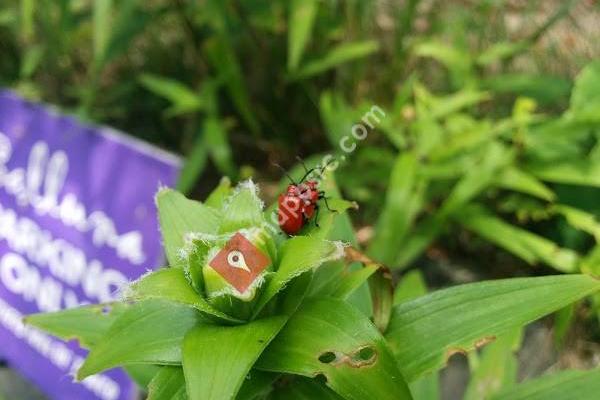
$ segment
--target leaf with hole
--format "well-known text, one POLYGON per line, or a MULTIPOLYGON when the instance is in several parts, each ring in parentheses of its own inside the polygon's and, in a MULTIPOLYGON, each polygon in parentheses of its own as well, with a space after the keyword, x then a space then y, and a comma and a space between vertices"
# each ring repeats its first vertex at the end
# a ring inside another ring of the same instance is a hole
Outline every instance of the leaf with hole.
POLYGON ((386 335, 387 340, 394 352, 400 369, 408 381, 413 381, 426 373, 434 371, 444 366, 450 356, 456 353, 466 353, 484 345, 510 330, 523 326, 539 318, 600 290, 600 281, 585 275, 562 275, 533 278, 519 278, 480 282, 462 285, 438 291, 401 304, 395 307, 386 335))

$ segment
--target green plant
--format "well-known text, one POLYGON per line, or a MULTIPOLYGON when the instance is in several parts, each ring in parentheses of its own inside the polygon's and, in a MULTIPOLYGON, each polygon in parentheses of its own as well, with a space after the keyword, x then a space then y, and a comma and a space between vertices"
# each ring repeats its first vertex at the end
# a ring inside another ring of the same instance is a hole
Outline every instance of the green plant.
MULTIPOLYGON (((394 295, 390 273, 352 247, 330 240, 331 235, 354 236, 347 229, 345 211, 352 203, 334 199, 331 204, 340 213, 322 213, 318 227, 308 225, 302 235, 287 238, 270 225, 272 208, 265 212, 253 182, 245 182, 233 190, 226 179, 203 203, 193 201, 170 189, 162 189, 156 196, 165 249, 170 266, 144 276, 123 291, 124 302, 87 306, 55 313, 28 316, 27 322, 64 339, 76 338, 91 351, 77 374, 78 380, 118 365, 154 376, 148 384, 150 399, 235 399, 286 398, 411 399, 422 379, 431 379, 431 373, 443 367, 448 357, 457 352, 467 353, 532 321, 600 290, 600 281, 585 275, 568 275, 500 280, 463 285, 425 295, 423 286, 404 277, 394 295), (241 232, 270 258, 271 264, 263 280, 249 296, 240 297, 230 290, 210 292, 216 278, 205 264, 208 256, 235 232, 241 232), (361 296, 367 282, 371 296, 361 296)), ((557 388, 545 385, 546 394, 557 388)), ((324 184, 331 185, 331 177, 324 184)))
MULTIPOLYGON (((438 96, 431 93, 418 80, 408 81, 409 89, 398 94, 395 107, 382 119, 380 129, 394 148, 385 147, 359 146, 352 161, 340 170, 338 177, 346 195, 366 205, 368 219, 378 218, 368 252, 371 257, 395 269, 402 269, 411 265, 440 237, 459 237, 465 230, 506 250, 531 265, 543 263, 563 272, 585 271, 597 274, 596 247, 600 225, 592 209, 559 195, 564 192, 564 185, 598 187, 597 173, 600 124, 597 115, 599 97, 595 88, 600 82, 600 64, 595 62, 586 67, 576 79, 569 108, 559 117, 536 112, 536 101, 523 97, 515 102, 511 114, 504 118, 480 117, 478 110, 490 100, 490 93, 467 88, 450 95, 438 96), (579 243, 567 243, 562 237, 548 238, 537 232, 537 226, 562 221, 584 234, 579 243), (385 198, 377 195, 378 190, 388 189, 385 198), (370 210, 380 210, 379 216, 370 210), (356 175, 355 170, 367 171, 356 175)), ((337 128, 358 120, 364 106, 351 107, 341 100, 333 101, 326 94, 321 103, 321 110, 333 143, 338 143, 337 128)))

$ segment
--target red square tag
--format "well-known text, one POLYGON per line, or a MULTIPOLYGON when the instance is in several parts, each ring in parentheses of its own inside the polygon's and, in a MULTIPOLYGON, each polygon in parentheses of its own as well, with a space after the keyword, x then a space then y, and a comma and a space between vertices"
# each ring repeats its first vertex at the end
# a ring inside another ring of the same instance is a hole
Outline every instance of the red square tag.
POLYGON ((240 293, 244 293, 260 274, 270 263, 269 258, 240 233, 236 233, 226 244, 224 248, 208 263, 214 269, 230 284, 240 293))

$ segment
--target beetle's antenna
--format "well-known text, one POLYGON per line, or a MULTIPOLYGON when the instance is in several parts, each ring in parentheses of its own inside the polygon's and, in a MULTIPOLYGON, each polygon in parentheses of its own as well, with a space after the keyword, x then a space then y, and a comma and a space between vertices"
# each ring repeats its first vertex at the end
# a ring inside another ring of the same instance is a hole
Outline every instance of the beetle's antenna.
POLYGON ((272 166, 273 165, 280 169, 283 173, 290 181, 292 184, 297 185, 293 178, 289 175, 285 169, 280 165, 278 163, 272 162, 272 166))
POLYGON ((309 171, 305 164, 303 159, 299 156, 296 156, 296 160, 301 164, 304 169, 305 173, 309 173, 307 172, 309 171))
POLYGON ((324 172, 329 165, 335 161, 334 159, 330 159, 328 162, 323 165, 321 165, 317 168, 314 168, 319 170, 319 174, 321 177, 322 178, 324 172))
POLYGON ((305 174, 302 178, 300 182, 304 182, 307 177, 313 172, 315 171, 315 168, 312 168, 308 170, 307 169, 305 174))

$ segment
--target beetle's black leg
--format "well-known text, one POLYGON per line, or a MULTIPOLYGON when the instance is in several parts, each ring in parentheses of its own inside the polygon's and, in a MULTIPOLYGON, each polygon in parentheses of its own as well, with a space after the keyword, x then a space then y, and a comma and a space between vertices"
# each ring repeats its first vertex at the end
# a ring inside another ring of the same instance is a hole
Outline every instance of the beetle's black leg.
POLYGON ((328 199, 325 195, 324 191, 320 191, 319 194, 319 199, 325 200, 324 201, 326 206, 328 210, 328 211, 333 212, 338 212, 335 210, 331 209, 328 203, 328 199))
POLYGON ((315 206, 315 225, 318 229, 320 227, 318 222, 319 214, 319 207, 317 203, 315 206))

